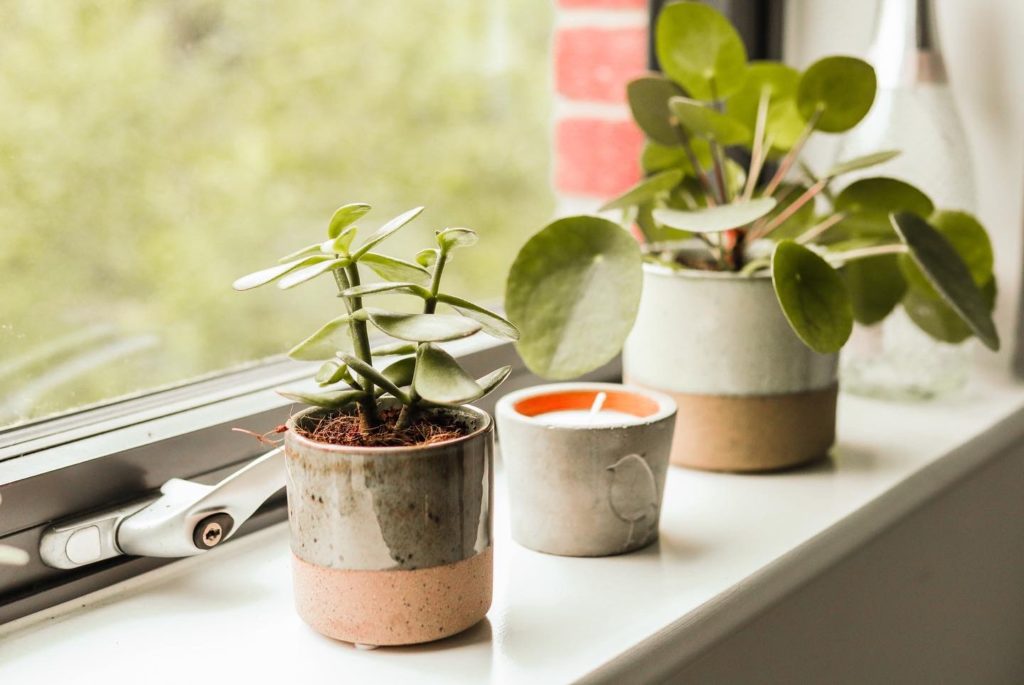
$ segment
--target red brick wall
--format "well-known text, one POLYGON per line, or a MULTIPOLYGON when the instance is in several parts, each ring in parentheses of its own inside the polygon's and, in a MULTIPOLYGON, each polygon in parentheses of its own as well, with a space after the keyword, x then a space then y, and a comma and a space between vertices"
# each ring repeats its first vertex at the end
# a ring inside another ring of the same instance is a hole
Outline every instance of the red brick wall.
POLYGON ((555 86, 557 97, 554 138, 554 184, 562 202, 563 213, 589 210, 635 183, 640 176, 639 159, 643 138, 631 120, 625 98, 625 84, 645 69, 647 52, 647 0, 557 0, 557 22, 553 53, 555 86))

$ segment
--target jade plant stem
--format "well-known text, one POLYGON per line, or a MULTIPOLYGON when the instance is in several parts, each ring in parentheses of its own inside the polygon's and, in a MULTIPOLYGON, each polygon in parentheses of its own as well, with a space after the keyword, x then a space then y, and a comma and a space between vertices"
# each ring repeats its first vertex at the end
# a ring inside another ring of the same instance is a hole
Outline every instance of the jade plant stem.
MULTIPOLYGON (((374 395, 374 386, 371 379, 366 377, 360 377, 361 383, 364 394, 357 404, 360 424, 360 432, 365 432, 377 427, 381 422, 374 395)), ((350 328, 355 354, 360 359, 369 365, 373 365, 366 322, 353 319, 350 323, 350 328)), ((344 274, 337 271, 339 287, 343 285, 347 288, 360 285, 360 278, 358 268, 355 264, 351 264, 344 268, 344 274)), ((362 306, 361 297, 356 296, 349 298, 343 298, 350 313, 360 310, 362 306)))
MULTIPOLYGON (((432 314, 436 311, 437 297, 440 287, 440 281, 447 257, 447 252, 443 249, 438 251, 437 261, 435 263, 430 285, 430 297, 425 298, 423 314, 432 314)), ((396 425, 396 430, 401 430, 408 427, 414 418, 421 399, 413 384, 409 389, 409 402, 403 406, 396 425)), ((425 343, 417 343, 417 349, 421 345, 425 343)))

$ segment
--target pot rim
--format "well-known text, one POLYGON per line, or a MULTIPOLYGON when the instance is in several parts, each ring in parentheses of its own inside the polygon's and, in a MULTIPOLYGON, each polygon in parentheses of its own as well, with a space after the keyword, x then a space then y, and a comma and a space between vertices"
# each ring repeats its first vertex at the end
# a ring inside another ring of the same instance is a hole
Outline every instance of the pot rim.
POLYGON ((496 414, 519 423, 551 430, 568 431, 596 431, 644 428, 663 421, 674 419, 677 412, 677 404, 670 396, 659 391, 631 384, 598 382, 566 382, 532 386, 508 393, 497 402, 495 410, 496 414), (560 392, 582 390, 629 392, 651 398, 658 404, 658 409, 655 413, 645 417, 638 417, 640 421, 623 425, 573 426, 555 425, 549 424, 532 416, 520 413, 514 406, 520 401, 532 397, 560 392))
POLYGON ((771 281, 771 272, 760 272, 753 274, 743 274, 733 271, 714 271, 686 268, 687 267, 675 268, 645 260, 642 265, 645 272, 662 276, 684 279, 701 280, 717 280, 733 282, 746 282, 760 285, 771 281))
POLYGON ((421 445, 399 446, 378 446, 374 447, 341 445, 316 441, 299 434, 295 429, 296 421, 311 413, 324 410, 324 408, 313 406, 291 416, 286 423, 288 439, 305 447, 333 453, 367 455, 382 455, 430 451, 436 449, 446 448, 476 439, 492 431, 494 422, 490 414, 474 406, 468 405, 461 405, 457 407, 438 407, 441 409, 469 414, 482 422, 479 428, 466 435, 446 441, 421 445))

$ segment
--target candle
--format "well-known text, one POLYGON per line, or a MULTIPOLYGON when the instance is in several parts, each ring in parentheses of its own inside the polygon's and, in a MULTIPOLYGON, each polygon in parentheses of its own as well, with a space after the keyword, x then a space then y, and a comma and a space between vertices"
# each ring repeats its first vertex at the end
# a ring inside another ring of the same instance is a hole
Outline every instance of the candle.
POLYGON ((619 411, 604 409, 604 404, 607 399, 607 392, 598 392, 595 397, 594 401, 589 410, 577 409, 568 409, 551 411, 539 414, 534 417, 537 421, 555 426, 602 427, 632 425, 639 423, 643 420, 635 415, 619 411))

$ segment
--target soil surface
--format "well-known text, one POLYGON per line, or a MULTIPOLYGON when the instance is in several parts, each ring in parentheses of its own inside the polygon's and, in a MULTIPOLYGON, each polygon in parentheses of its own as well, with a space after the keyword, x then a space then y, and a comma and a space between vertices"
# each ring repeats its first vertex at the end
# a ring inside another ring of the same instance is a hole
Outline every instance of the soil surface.
POLYGON ((358 416, 353 414, 331 414, 310 416, 296 425, 296 431, 304 437, 319 442, 336 445, 360 447, 414 447, 449 441, 468 435, 473 430, 463 418, 444 412, 422 411, 408 428, 398 431, 394 429, 401 410, 389 408, 381 411, 382 424, 366 433, 360 433, 358 416))

